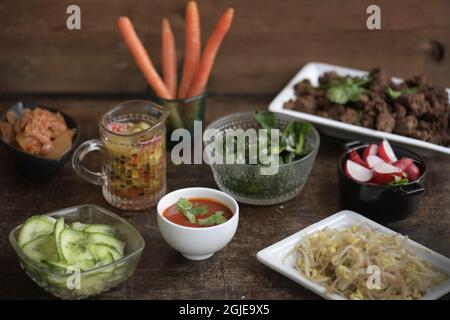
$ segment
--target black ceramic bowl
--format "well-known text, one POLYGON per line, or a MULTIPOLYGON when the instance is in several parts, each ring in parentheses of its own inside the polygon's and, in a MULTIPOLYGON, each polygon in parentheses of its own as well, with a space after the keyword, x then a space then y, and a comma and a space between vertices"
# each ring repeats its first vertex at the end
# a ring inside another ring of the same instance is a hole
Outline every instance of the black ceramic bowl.
MULTIPOLYGON (((20 173, 28 177, 43 179, 48 179, 54 176, 58 169, 62 167, 69 158, 71 153, 79 142, 80 134, 80 130, 78 125, 73 118, 58 110, 44 106, 31 103, 26 104, 19 102, 6 111, 11 111, 18 115, 22 114, 24 109, 27 108, 33 109, 37 107, 48 110, 52 112, 59 112, 64 118, 69 129, 75 128, 76 132, 73 138, 73 143, 71 149, 59 158, 57 159, 48 159, 27 153, 11 145, 6 143, 0 138, 0 143, 4 146, 11 156, 17 167, 20 173)), ((0 119, 2 121, 6 121, 6 112, 0 119)))
POLYGON ((419 205, 420 196, 424 191, 424 185, 427 173, 427 167, 424 159, 415 153, 405 149, 397 147, 392 147, 398 158, 405 157, 412 158, 420 170, 421 176, 415 181, 402 186, 386 186, 369 183, 364 183, 358 182, 346 176, 343 167, 352 149, 355 149, 362 157, 362 151, 368 146, 367 144, 355 147, 350 149, 339 158, 338 173, 341 206, 345 209, 349 209, 362 214, 376 221, 383 222, 397 221, 405 218, 414 213, 419 205))

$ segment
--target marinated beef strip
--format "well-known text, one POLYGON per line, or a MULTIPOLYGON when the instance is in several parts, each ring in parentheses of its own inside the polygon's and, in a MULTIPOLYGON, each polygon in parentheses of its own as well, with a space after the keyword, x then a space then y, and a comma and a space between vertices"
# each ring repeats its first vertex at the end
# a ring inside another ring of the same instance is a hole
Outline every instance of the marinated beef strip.
POLYGON ((390 132, 411 137, 445 146, 450 146, 450 134, 449 130, 450 116, 450 107, 448 101, 448 95, 445 89, 431 84, 423 74, 398 84, 392 82, 391 75, 385 70, 378 67, 369 72, 368 82, 362 85, 364 92, 357 101, 348 101, 343 104, 332 102, 327 96, 327 90, 332 86, 343 82, 348 78, 356 80, 360 78, 352 77, 342 77, 333 72, 327 72, 319 77, 319 86, 315 87, 306 79, 296 84, 294 88, 296 98, 284 103, 285 108, 292 109, 348 123, 386 132, 390 132))

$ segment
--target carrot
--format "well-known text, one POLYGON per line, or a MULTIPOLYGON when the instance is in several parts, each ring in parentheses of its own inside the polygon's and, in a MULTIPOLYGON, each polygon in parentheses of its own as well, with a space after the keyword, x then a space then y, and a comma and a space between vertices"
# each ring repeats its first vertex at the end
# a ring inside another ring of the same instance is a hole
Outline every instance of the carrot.
POLYGON ((176 98, 177 74, 177 68, 176 53, 175 40, 174 35, 171 29, 169 21, 165 18, 162 22, 162 62, 163 76, 164 82, 172 98, 176 98))
POLYGON ((197 71, 188 95, 190 97, 196 96, 202 94, 205 90, 217 53, 224 38, 231 26, 233 18, 234 10, 231 8, 227 9, 218 22, 213 32, 209 38, 207 42, 197 71))
POLYGON ((118 20, 118 27, 124 41, 148 83, 160 98, 171 99, 172 97, 169 92, 164 83, 155 69, 151 60, 145 48, 137 35, 131 22, 128 17, 120 17, 118 20))
POLYGON ((192 80, 198 68, 201 53, 200 24, 199 14, 197 5, 195 1, 190 1, 187 5, 186 9, 185 32, 184 64, 183 65, 182 77, 178 91, 178 98, 181 99, 186 98, 192 83, 192 80))

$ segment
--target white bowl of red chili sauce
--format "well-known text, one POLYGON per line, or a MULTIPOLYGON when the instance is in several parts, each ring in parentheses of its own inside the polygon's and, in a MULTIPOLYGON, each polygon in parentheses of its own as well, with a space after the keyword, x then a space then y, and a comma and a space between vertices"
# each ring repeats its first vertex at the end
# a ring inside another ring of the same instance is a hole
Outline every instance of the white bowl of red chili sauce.
POLYGON ((215 189, 196 187, 181 189, 172 192, 163 197, 159 202, 157 208, 158 213, 157 218, 158 226, 162 236, 171 247, 178 251, 185 257, 192 260, 201 260, 209 258, 216 252, 225 247, 232 239, 237 229, 239 218, 239 208, 237 203, 232 197, 225 193, 215 189))

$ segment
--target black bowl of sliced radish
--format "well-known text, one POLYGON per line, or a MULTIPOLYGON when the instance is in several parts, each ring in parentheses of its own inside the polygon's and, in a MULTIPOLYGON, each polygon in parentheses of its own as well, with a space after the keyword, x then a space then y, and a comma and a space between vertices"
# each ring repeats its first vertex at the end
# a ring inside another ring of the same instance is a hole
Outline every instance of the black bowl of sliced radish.
POLYGON ((341 206, 347 209, 353 210, 369 217, 374 220, 382 222, 397 221, 405 218, 410 215, 418 208, 420 195, 424 192, 424 184, 427 173, 427 167, 423 158, 411 151, 398 147, 391 147, 387 140, 383 140, 380 144, 372 144, 356 145, 352 143, 347 145, 348 149, 340 158, 338 171, 341 206))

